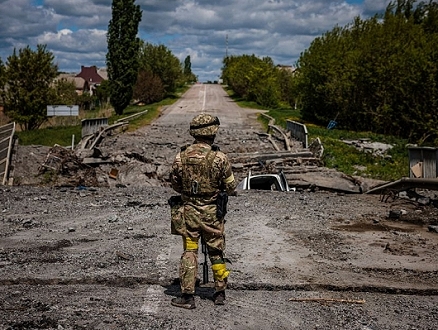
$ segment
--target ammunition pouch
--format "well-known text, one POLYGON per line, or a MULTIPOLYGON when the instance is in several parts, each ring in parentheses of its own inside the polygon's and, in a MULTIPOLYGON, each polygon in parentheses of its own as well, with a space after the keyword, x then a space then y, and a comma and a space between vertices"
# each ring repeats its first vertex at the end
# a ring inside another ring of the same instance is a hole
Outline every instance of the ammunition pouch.
POLYGON ((217 201, 216 217, 219 219, 220 219, 224 218, 227 212, 228 195, 227 192, 223 191, 222 191, 218 194, 217 201))
POLYGON ((168 200, 168 204, 170 205, 171 211, 171 234, 175 235, 186 236, 187 236, 186 226, 185 223, 183 212, 183 203, 182 199, 180 195, 176 196, 171 196, 168 200))

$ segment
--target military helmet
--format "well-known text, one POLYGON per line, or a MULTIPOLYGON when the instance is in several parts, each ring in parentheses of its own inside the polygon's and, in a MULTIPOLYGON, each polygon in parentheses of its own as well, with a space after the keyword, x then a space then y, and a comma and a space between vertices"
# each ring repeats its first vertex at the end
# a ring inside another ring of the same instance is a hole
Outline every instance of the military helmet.
POLYGON ((212 136, 216 135, 220 125, 219 118, 205 113, 201 113, 193 118, 190 124, 190 135, 194 137, 199 136, 212 136))

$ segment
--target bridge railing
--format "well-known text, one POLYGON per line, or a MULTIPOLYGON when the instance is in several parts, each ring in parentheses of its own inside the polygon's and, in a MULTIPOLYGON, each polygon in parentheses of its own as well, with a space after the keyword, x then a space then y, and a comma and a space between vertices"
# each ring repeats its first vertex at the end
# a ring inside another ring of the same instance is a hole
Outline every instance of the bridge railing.
POLYGON ((2 185, 7 185, 9 178, 9 170, 11 161, 13 141, 14 141, 15 127, 15 122, 7 124, 0 127, 0 181, 2 185))

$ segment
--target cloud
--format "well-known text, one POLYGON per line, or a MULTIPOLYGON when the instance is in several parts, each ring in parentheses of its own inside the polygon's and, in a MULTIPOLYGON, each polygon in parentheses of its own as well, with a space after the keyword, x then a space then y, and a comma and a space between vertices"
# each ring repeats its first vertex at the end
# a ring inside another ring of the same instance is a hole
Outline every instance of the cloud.
POLYGON ((55 13, 49 9, 38 7, 33 7, 29 0, 8 0, 0 2, 0 44, 1 48, 7 46, 12 47, 16 44, 20 44, 26 40, 26 38, 34 36, 45 31, 56 31, 57 21, 55 13))
POLYGON ((364 0, 364 4, 363 9, 364 15, 371 16, 377 13, 383 13, 388 5, 390 1, 372 0, 364 0))
MULTIPOLYGON (((270 56, 275 63, 293 65, 314 38, 338 25, 348 24, 358 15, 372 15, 385 9, 390 0, 345 0, 221 0, 138 0, 134 3, 139 5, 143 13, 139 34, 142 39, 153 44, 165 44, 182 62, 187 55, 191 55, 192 71, 202 80, 217 80, 225 54, 233 55, 254 54, 259 57, 270 56)), ((88 66, 92 65, 105 66, 106 44, 106 33, 111 14, 111 0, 45 0, 43 5, 36 5, 34 0, 0 0, 0 57, 4 60, 11 54, 14 47, 19 48, 27 46, 35 47, 39 43, 46 44, 48 49, 53 52, 61 70, 77 72, 82 65, 88 66)))

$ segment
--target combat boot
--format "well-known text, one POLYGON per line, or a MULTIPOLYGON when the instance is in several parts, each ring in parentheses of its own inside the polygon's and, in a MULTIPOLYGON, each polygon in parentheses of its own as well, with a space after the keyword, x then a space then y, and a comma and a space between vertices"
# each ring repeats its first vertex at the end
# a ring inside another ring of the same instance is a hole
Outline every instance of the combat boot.
POLYGON ((171 300, 171 305, 187 309, 192 309, 196 308, 195 303, 194 296, 193 294, 189 294, 183 293, 184 294, 180 297, 174 298, 171 300))
POLYGON ((223 290, 224 291, 215 292, 213 296, 214 304, 217 305, 224 305, 225 303, 225 291, 223 290))

